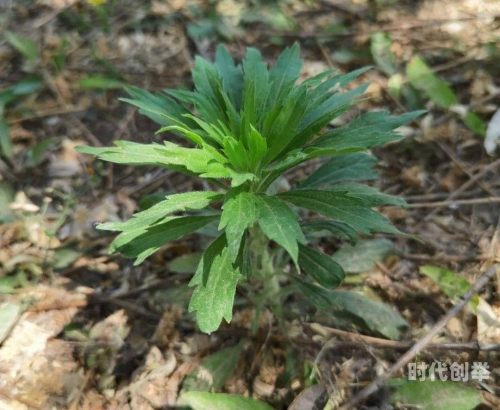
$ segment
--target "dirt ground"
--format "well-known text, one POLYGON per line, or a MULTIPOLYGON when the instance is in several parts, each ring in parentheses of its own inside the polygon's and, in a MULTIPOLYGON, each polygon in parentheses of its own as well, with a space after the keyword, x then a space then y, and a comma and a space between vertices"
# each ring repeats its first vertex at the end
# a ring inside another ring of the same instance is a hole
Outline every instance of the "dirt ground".
MULTIPOLYGON (((250 332, 256 309, 238 295, 232 322, 210 336, 199 332, 186 308, 191 294, 187 285, 193 271, 193 255, 203 250, 211 236, 194 234, 168 245, 140 265, 106 250, 114 236, 94 228, 97 222, 127 219, 156 194, 206 189, 201 181, 171 171, 113 165, 76 153, 75 145, 106 146, 119 139, 154 142, 157 125, 121 101, 123 83, 152 91, 191 86, 190 72, 196 54, 212 60, 217 43, 224 42, 237 61, 249 46, 257 47, 271 65, 285 46, 300 42, 304 78, 334 67, 344 72, 368 65, 375 65, 357 83, 370 81, 369 97, 331 126, 342 125, 361 112, 385 109, 398 114, 421 107, 429 113, 401 129, 406 139, 374 150, 381 178, 370 184, 407 200, 408 208, 385 207, 380 210, 402 231, 421 240, 382 234, 396 246, 367 267, 353 269, 340 289, 358 291, 397 310, 410 326, 399 338, 400 342, 418 341, 456 302, 437 282, 419 271, 424 264, 447 269, 472 284, 500 259, 500 161, 497 153, 486 153, 483 133, 500 104, 500 2, 491 0, 350 1, 346 0, 259 2, 220 1, 211 11, 210 1, 192 0, 151 1, 1 0, 0 31, 33 41, 36 56, 9 36, 0 37, 0 111, 12 149, 0 157, 0 409, 148 409, 174 408, 182 391, 197 390, 208 377, 213 390, 256 398, 284 410, 303 389, 320 380, 327 388, 333 410, 396 363, 408 346, 393 347, 382 333, 362 326, 340 325, 301 309, 304 301, 297 295, 286 321, 278 321, 267 311, 260 312, 257 332, 250 332), (408 64, 416 55, 424 59, 437 78, 449 85, 457 101, 446 107, 436 102, 432 90, 403 88, 401 93, 392 91, 395 83, 408 84, 408 64), (395 64, 387 70, 387 54, 374 58, 374 33, 386 32, 395 64), (4 107, 2 98, 20 82, 37 84, 4 107), (218 372, 204 377, 200 363, 210 357, 218 372), (469 127, 464 119, 472 111, 479 122, 469 127), (227 362, 213 355, 223 350, 227 362)), ((500 319, 500 272, 479 291, 476 307, 462 310, 432 340, 434 348, 421 351, 414 361, 456 363, 488 362, 490 379, 463 384, 481 393, 481 409, 500 409, 500 319), (458 343, 468 343, 468 348, 445 348, 458 343), (490 343, 491 352, 480 348, 490 343)), ((357 408, 385 409, 410 407, 390 400, 392 388, 384 387, 357 408)), ((346 245, 334 238, 322 238, 317 245, 330 255, 346 245)), ((286 174, 289 184, 302 178, 309 170, 302 168, 286 174)), ((392 379, 407 380, 406 366, 392 379)))

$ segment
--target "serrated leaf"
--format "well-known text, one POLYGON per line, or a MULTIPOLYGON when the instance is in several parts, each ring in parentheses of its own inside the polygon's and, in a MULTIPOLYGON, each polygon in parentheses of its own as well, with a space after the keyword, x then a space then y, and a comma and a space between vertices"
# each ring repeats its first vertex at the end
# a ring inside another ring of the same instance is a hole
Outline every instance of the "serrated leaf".
POLYGON ((329 288, 338 287, 345 277, 345 272, 339 264, 326 255, 306 246, 299 244, 299 257, 298 262, 307 274, 322 286, 329 288))
POLYGON ((241 241, 244 233, 248 228, 252 227, 256 219, 256 213, 255 196, 247 192, 235 192, 229 191, 223 206, 223 210, 219 227, 219 230, 225 229, 229 253, 232 261, 235 262, 240 250, 241 241))
POLYGON ((372 169, 378 160, 371 155, 364 153, 355 153, 353 154, 348 154, 335 156, 321 166, 305 180, 299 184, 301 188, 314 188, 323 185, 332 185, 344 181, 355 181, 376 179, 378 173, 372 169))
POLYGON ((359 273, 368 271, 376 267, 375 262, 384 260, 390 252, 394 251, 394 244, 389 240, 381 238, 374 239, 361 240, 354 246, 345 246, 336 252, 331 258, 340 264, 346 273, 359 273))
POLYGON ((196 286, 189 305, 189 312, 196 311, 196 319, 199 327, 203 332, 210 333, 218 329, 223 319, 230 323, 232 316, 232 311, 237 282, 242 278, 240 271, 236 268, 232 264, 226 244, 225 235, 221 235, 207 249, 203 256, 197 271, 190 283, 190 286, 196 286))
POLYGON ((393 403, 398 402, 417 408, 424 410, 472 410, 482 403, 482 397, 479 391, 475 389, 465 387, 456 382, 436 380, 425 380, 423 381, 411 381, 401 387, 392 395, 391 400, 393 403))
POLYGON ((286 203, 275 197, 261 195, 256 197, 257 213, 257 219, 262 230, 269 239, 273 240, 286 249, 296 264, 298 260, 298 242, 305 243, 306 241, 298 223, 299 217, 290 208, 286 203))
POLYGON ((345 195, 362 200, 365 206, 372 207, 380 206, 384 205, 405 206, 406 202, 403 198, 387 194, 380 192, 377 188, 353 183, 342 183, 326 189, 331 192, 345 193, 345 195))
POLYGON ((132 218, 124 222, 115 222, 99 224, 97 228, 102 230, 121 231, 130 231, 146 227, 155 223, 164 218, 172 213, 189 210, 197 210, 205 208, 211 203, 222 199, 223 195, 216 192, 204 191, 191 192, 169 195, 162 201, 157 203, 144 211, 134 214, 132 218))
POLYGON ((389 224, 387 218, 369 208, 364 200, 348 196, 345 192, 337 192, 305 189, 303 190, 294 190, 278 195, 282 199, 295 205, 318 213, 325 216, 339 220, 346 223, 354 228, 359 232, 367 234, 374 232, 401 233, 395 227, 389 224))
POLYGON ((192 371, 184 380, 182 386, 181 395, 190 391, 216 391, 221 389, 234 371, 241 355, 242 350, 246 340, 242 340, 241 342, 234 346, 220 350, 203 359, 199 366, 192 371))
POLYGON ((350 122, 349 124, 326 133, 307 148, 306 152, 310 153, 310 157, 332 154, 350 149, 358 149, 360 150, 369 149, 404 137, 393 130, 422 115, 426 111, 417 111, 405 114, 395 117, 390 117, 387 111, 375 111, 364 114, 350 122))
POLYGON ((347 318, 351 324, 356 323, 363 325, 369 329, 391 339, 397 339, 401 330, 409 327, 408 323, 404 320, 398 312, 388 305, 380 302, 373 301, 360 294, 350 291, 328 290, 306 282, 299 278, 293 276, 293 281, 304 294, 309 301, 319 309, 331 316, 340 315, 347 318))
POLYGON ((198 392, 189 392, 184 394, 180 398, 180 403, 190 406, 193 410, 205 410, 209 409, 226 410, 274 410, 268 404, 240 395, 216 393, 198 392))
POLYGON ((414 56, 406 66, 406 73, 412 85, 416 88, 424 92, 428 98, 437 105, 441 107, 446 108, 457 104, 457 97, 450 87, 443 81, 435 75, 425 62, 418 56, 414 56))
POLYGON ((211 216, 192 216, 167 218, 161 223, 121 233, 116 238, 110 246, 110 252, 117 251, 128 257, 137 258, 134 265, 140 264, 149 256, 161 248, 166 243, 180 238, 185 235, 193 232, 213 221, 219 218, 218 214, 211 216))
MULTIPOLYGON (((456 301, 471 288, 471 284, 466 280, 453 271, 435 266, 425 265, 420 267, 419 271, 434 281, 439 288, 450 298, 454 301, 456 301)), ((475 295, 471 300, 471 304, 473 307, 477 307, 479 303, 479 295, 475 295)))

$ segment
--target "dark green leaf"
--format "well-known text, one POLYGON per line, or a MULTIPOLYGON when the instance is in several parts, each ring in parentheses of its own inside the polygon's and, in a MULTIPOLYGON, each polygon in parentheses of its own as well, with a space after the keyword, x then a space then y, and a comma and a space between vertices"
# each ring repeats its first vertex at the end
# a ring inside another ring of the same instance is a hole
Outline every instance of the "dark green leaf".
POLYGON ((376 267, 375 262, 384 260, 388 254, 394 251, 394 245, 390 240, 379 238, 374 239, 361 240, 354 246, 345 246, 336 252, 331 258, 340 264, 346 273, 359 273, 368 271, 376 267))
POLYGON ((355 153, 353 154, 348 154, 335 156, 321 166, 305 180, 300 185, 301 188, 315 188, 322 185, 330 185, 345 181, 350 181, 369 180, 376 179, 377 175, 373 168, 377 161, 373 156, 365 153, 355 153))
POLYGON ((8 158, 11 158, 13 153, 12 150, 12 142, 10 138, 10 132, 7 123, 4 118, 0 118, 0 154, 2 154, 8 158))
POLYGON ((346 239, 350 240, 355 245, 359 239, 357 232, 350 226, 342 222, 318 219, 301 223, 301 227, 305 230, 311 232, 329 231, 331 235, 337 238, 342 239, 346 239))
POLYGON ((325 216, 339 220, 348 224, 360 232, 367 234, 374 232, 400 233, 396 228, 389 224, 387 218, 367 207, 366 203, 364 200, 348 196, 345 192, 338 192, 315 190, 307 190, 294 190, 279 195, 279 197, 297 206, 316 212, 325 216))
POLYGON ((338 287, 343 279, 345 278, 345 272, 339 264, 326 255, 313 249, 303 245, 299 245, 299 265, 304 269, 306 273, 322 286, 329 288, 338 287))

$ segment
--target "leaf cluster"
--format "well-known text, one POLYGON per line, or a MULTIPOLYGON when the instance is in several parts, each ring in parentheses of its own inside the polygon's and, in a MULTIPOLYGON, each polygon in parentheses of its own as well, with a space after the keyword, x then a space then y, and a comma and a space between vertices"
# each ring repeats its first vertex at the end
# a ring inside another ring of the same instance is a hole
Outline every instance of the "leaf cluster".
POLYGON ((283 52, 273 67, 269 69, 258 50, 249 47, 241 64, 237 66, 224 47, 219 46, 213 63, 198 57, 193 71, 194 91, 170 90, 154 95, 136 88, 128 88, 129 98, 124 100, 161 125, 160 133, 171 133, 186 139, 186 146, 167 141, 150 144, 116 141, 114 147, 80 147, 79 151, 119 164, 160 166, 206 179, 221 188, 216 192, 191 192, 171 195, 125 222, 100 224, 97 228, 121 232, 111 246, 111 251, 118 251, 140 263, 166 243, 193 232, 214 221, 218 221, 220 236, 206 249, 190 285, 195 287, 190 306, 190 311, 195 311, 200 328, 207 332, 217 330, 223 318, 230 322, 237 283, 251 275, 251 227, 259 227, 266 237, 285 249, 297 267, 301 267, 313 280, 326 287, 337 287, 345 275, 340 265, 326 255, 308 246, 303 232, 325 229, 345 235, 355 241, 360 233, 369 235, 375 232, 400 233, 374 207, 388 204, 403 205, 405 201, 356 182, 377 178, 373 168, 376 161, 366 150, 402 138, 393 130, 421 114, 416 112, 392 118, 387 112, 372 112, 361 115, 345 126, 321 133, 330 122, 356 104, 367 88, 366 84, 345 90, 366 68, 344 74, 329 70, 298 84, 302 62, 299 57, 299 48, 296 44, 283 52), (269 186, 292 167, 318 157, 331 157, 296 188, 273 195, 269 186), (322 221, 301 222, 297 208, 323 215, 322 221), (222 202, 222 212, 216 212, 210 205, 222 202))

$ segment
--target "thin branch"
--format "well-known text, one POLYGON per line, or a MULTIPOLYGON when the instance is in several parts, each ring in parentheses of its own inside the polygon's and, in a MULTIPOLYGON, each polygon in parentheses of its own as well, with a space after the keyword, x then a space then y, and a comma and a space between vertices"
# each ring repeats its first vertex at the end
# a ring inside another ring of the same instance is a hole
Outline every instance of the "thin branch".
POLYGON ((429 202, 409 204, 405 208, 429 208, 446 207, 454 205, 472 205, 492 203, 496 203, 500 202, 500 197, 487 197, 485 198, 470 199, 454 200, 449 200, 437 202, 429 202))
POLYGON ((413 359, 420 351, 424 349, 449 321, 461 311, 470 300, 494 275, 497 269, 500 265, 496 265, 491 268, 472 286, 468 292, 461 296, 459 300, 448 313, 439 320, 426 335, 422 338, 395 363, 388 372, 383 374, 378 377, 366 387, 360 391, 347 402, 338 409, 340 410, 349 410, 356 406, 376 392, 385 384, 387 380, 393 376, 413 359))
MULTIPOLYGON (((402 342, 362 335, 338 329, 327 327, 317 323, 306 324, 306 326, 317 333, 337 336, 348 339, 348 342, 341 341, 336 343, 332 343, 329 347, 342 347, 362 349, 368 346, 381 349, 406 350, 412 347, 415 342, 402 342)), ((472 342, 466 342, 462 343, 434 343, 424 346, 421 350, 454 351, 500 351, 500 344, 472 342)))

